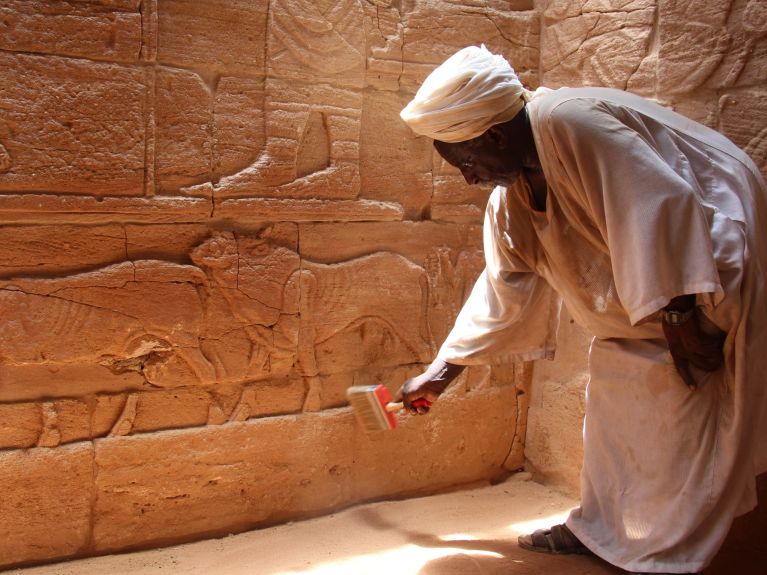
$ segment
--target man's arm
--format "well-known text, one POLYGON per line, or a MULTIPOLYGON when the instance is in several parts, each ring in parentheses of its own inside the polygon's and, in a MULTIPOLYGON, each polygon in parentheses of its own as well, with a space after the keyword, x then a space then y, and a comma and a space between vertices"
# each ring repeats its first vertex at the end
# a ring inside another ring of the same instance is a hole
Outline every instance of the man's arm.
POLYGON ((451 364, 437 357, 431 364, 424 373, 406 381, 398 392, 395 400, 404 402, 405 408, 410 410, 414 414, 424 414, 429 412, 429 406, 412 406, 413 401, 423 398, 430 404, 437 400, 452 381, 466 368, 462 365, 451 364))

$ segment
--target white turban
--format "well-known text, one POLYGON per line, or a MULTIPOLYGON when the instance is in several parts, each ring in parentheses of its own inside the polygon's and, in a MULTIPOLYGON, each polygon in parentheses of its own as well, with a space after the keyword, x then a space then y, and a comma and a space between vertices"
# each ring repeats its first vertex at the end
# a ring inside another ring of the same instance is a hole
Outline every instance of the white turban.
POLYGON ((415 133, 441 141, 451 143, 469 140, 480 135, 493 125, 510 120, 520 111, 531 95, 522 85, 511 66, 502 56, 493 54, 483 46, 471 46, 458 51, 429 75, 412 100, 399 114, 415 133))

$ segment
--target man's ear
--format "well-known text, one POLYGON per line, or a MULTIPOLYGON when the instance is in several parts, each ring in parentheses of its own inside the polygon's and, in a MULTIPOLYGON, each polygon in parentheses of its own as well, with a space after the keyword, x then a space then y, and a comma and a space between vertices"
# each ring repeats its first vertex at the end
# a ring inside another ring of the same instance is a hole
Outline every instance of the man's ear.
POLYGON ((486 132, 486 136, 490 144, 491 143, 499 149, 505 149, 508 143, 506 131, 502 128, 503 124, 495 124, 489 128, 486 132))

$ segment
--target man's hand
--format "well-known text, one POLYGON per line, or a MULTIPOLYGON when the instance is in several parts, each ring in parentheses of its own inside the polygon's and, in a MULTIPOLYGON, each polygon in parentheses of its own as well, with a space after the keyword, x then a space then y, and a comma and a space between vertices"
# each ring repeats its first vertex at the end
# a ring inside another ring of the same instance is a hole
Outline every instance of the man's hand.
POLYGON ((395 396, 395 401, 403 401, 405 407, 413 414, 423 414, 428 413, 430 407, 422 405, 413 405, 414 401, 422 398, 431 403, 437 400, 447 387, 463 370, 466 366, 451 364, 437 358, 432 363, 426 371, 420 375, 406 381, 395 396))
POLYGON ((690 371, 690 364, 701 370, 710 372, 718 370, 724 363, 723 349, 726 333, 719 330, 705 330, 701 328, 701 321, 697 309, 693 307, 691 317, 678 325, 674 325, 666 321, 665 316, 662 322, 663 331, 666 337, 675 367, 686 384, 691 389, 696 389, 697 385, 690 371))

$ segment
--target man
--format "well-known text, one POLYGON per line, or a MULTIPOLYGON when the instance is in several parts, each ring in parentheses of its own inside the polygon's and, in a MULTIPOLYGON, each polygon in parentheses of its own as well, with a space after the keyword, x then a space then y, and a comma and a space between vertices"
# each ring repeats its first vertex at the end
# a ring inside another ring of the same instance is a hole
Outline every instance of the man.
POLYGON ((412 405, 418 397, 433 402, 466 365, 553 357, 560 301, 564 301, 575 320, 595 335, 590 350, 580 507, 572 511, 566 523, 518 539, 523 548, 552 553, 594 553, 627 571, 651 573, 695 573, 704 568, 718 550, 734 518, 756 506, 755 476, 767 470, 765 374, 767 370, 767 313, 764 290, 767 267, 765 183, 751 160, 722 135, 639 97, 616 90, 595 88, 525 91, 508 63, 481 46, 463 49, 434 71, 401 115, 416 133, 433 138, 439 155, 462 171, 467 183, 497 183, 488 203, 484 227, 485 268, 433 363, 425 373, 406 382, 399 394, 414 414, 429 411, 412 405))

